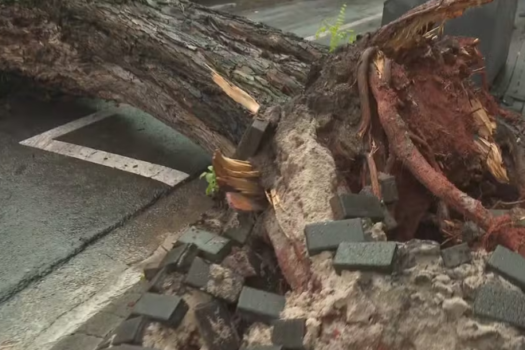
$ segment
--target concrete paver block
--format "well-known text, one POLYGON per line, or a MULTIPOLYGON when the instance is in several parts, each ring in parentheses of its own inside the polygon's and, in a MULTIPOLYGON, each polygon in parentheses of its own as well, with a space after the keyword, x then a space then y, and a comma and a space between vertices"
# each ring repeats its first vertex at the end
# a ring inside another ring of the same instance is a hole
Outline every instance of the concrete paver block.
POLYGON ((145 293, 134 306, 132 313, 134 315, 147 317, 153 320, 161 322, 175 328, 179 325, 189 308, 186 302, 181 297, 177 296, 161 295, 150 293, 145 293))
POLYGON ((159 263, 149 263, 144 267, 143 272, 144 276, 147 281, 151 281, 157 275, 161 268, 159 263))
POLYGON ((147 323, 147 318, 143 316, 134 317, 124 321, 117 328, 114 333, 115 334, 114 338, 112 342, 113 345, 128 344, 141 344, 143 334, 142 334, 145 327, 147 323))
POLYGON ((352 194, 348 193, 346 194, 340 194, 333 197, 330 201, 330 203, 335 219, 338 220, 356 218, 370 218, 372 221, 377 222, 383 220, 384 216, 383 208, 382 208, 381 203, 377 197, 364 194, 352 194))
POLYGON ((389 174, 379 173, 378 178, 381 190, 381 195, 384 202, 388 204, 395 202, 399 199, 398 191, 395 177, 389 174))
POLYGON ((209 264, 200 258, 196 258, 189 271, 184 282, 192 287, 199 289, 218 298, 230 303, 236 302, 242 289, 244 282, 244 278, 228 268, 215 264, 209 264))
POLYGON ((467 221, 463 224, 461 234, 462 232, 462 241, 467 243, 472 242, 481 237, 483 233, 481 229, 480 229, 478 225, 471 221, 467 221))
POLYGON ((162 262, 162 266, 165 267, 168 273, 178 271, 176 272, 186 273, 190 267, 193 261, 198 254, 198 248, 195 244, 181 243, 177 242, 172 249, 166 255, 162 262))
POLYGON ((246 243, 254 225, 254 220, 252 216, 248 214, 239 213, 237 218, 239 223, 235 227, 227 228, 223 235, 230 239, 235 243, 242 245, 246 244, 246 243))
POLYGON ((496 321, 504 322, 519 328, 525 329, 525 295, 521 292, 512 290, 493 284, 487 284, 480 287, 478 291, 474 302, 473 309, 475 315, 489 318, 496 321))
POLYGON ((258 119, 254 119, 253 123, 248 127, 243 136, 236 150, 234 158, 241 160, 246 160, 256 154, 259 148, 267 129, 269 125, 269 122, 264 120, 258 119))
POLYGON ((273 323, 272 342, 277 345, 282 345, 286 349, 295 349, 299 350, 304 348, 303 342, 306 332, 306 319, 288 319, 278 320, 273 323))
POLYGON ((283 347, 279 345, 253 345, 253 346, 242 348, 240 349, 243 350, 283 350, 283 347))
POLYGON ((384 219, 382 220, 384 225, 384 230, 387 232, 389 232, 397 228, 398 226, 398 224, 393 215, 389 212, 388 208, 384 207, 383 206, 384 214, 384 219))
POLYGON ((240 339, 228 309, 222 303, 217 300, 213 300, 210 302, 197 305, 195 309, 195 316, 200 334, 206 345, 208 350, 234 350, 240 348, 240 339))
POLYGON ((525 290, 525 259, 519 254, 511 251, 503 246, 498 245, 487 263, 487 267, 522 289, 525 290))
POLYGON ((162 268, 157 274, 151 281, 149 285, 149 287, 147 291, 153 293, 162 293, 163 285, 166 278, 167 273, 165 268, 162 268))
POLYGON ((370 271, 388 273, 392 273, 397 247, 396 243, 392 242, 377 242, 355 243, 344 242, 339 245, 335 256, 333 262, 334 267, 337 273, 341 273, 344 270, 353 270, 370 271))
POLYGON ((206 259, 215 263, 220 263, 230 251, 232 246, 231 240, 206 231, 196 229, 195 227, 190 227, 179 239, 180 243, 194 244, 198 247, 199 255, 206 259))
POLYGON ((464 243, 457 245, 441 250, 441 258, 442 256, 444 266, 448 268, 453 268, 458 266, 462 264, 470 262, 472 259, 471 251, 467 243, 464 243))
POLYGON ((244 286, 241 292, 237 306, 237 310, 243 317, 252 321, 269 323, 274 320, 278 319, 285 306, 286 301, 284 296, 279 295, 244 286))
POLYGON ((361 242, 365 241, 365 238, 361 219, 357 218, 353 219, 321 222, 310 224, 305 227, 305 232, 307 247, 310 256, 316 255, 324 251, 335 251, 341 242, 361 242))
POLYGON ((209 279, 210 279, 210 268, 209 264, 202 259, 198 257, 194 259, 194 260, 185 278, 184 283, 194 288, 201 289, 205 289, 209 279))

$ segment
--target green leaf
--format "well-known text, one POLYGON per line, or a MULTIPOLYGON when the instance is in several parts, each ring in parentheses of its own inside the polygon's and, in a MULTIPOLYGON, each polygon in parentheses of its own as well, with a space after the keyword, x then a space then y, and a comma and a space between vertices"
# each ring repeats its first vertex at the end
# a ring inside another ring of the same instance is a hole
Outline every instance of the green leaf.
POLYGON ((201 174, 199 178, 201 179, 207 176, 208 173, 205 172, 201 174))
POLYGON ((206 176, 206 181, 211 184, 211 183, 215 181, 215 178, 214 174, 210 173, 207 173, 206 176))
POLYGON ((208 170, 212 172, 214 172, 214 169, 212 165, 210 165, 209 167, 208 165, 208 170))

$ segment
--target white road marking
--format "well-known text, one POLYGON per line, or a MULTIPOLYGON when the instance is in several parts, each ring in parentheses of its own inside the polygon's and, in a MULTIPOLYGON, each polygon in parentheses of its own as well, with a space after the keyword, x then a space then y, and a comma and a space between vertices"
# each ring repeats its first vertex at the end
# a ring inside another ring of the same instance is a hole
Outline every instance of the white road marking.
MULTIPOLYGON (((378 19, 382 17, 382 12, 369 16, 365 17, 359 20, 342 25, 339 29, 339 31, 341 31, 354 28, 355 27, 362 24, 378 19)), ((309 36, 305 38, 305 40, 312 41, 325 37, 331 33, 327 32, 322 32, 324 33, 320 33, 316 38, 316 35, 309 36)))
POLYGON ((58 137, 102 120, 116 114, 119 108, 116 109, 104 110, 55 128, 20 142, 23 145, 44 150, 101 165, 124 171, 152 179, 166 184, 170 186, 174 186, 188 178, 189 174, 160 165, 147 162, 107 152, 65 142, 54 140, 58 137))

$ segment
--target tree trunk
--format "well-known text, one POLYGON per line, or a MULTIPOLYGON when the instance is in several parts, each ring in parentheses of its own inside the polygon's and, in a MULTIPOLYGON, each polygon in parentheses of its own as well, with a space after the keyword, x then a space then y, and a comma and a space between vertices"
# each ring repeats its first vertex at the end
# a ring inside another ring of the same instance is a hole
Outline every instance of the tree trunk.
POLYGON ((171 1, 168 5, 163 2, 113 1, 54 0, 37 2, 29 6, 7 5, 0 1, 0 70, 17 73, 29 77, 46 86, 58 89, 64 92, 125 102, 149 113, 196 142, 210 152, 220 148, 225 154, 232 154, 252 116, 265 106, 282 102, 302 91, 311 63, 322 56, 324 50, 297 37, 233 15, 217 12, 186 1, 171 1))

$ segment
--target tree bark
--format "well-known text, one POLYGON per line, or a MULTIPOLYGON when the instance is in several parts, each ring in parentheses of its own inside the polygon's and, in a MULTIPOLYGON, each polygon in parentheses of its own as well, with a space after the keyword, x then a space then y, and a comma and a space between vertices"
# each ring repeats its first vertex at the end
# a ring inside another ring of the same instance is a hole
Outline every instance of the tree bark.
POLYGON ((77 95, 96 97, 124 102, 149 113, 188 137, 210 152, 220 148, 227 155, 231 155, 252 116, 265 106, 282 102, 302 91, 311 63, 322 56, 324 50, 298 37, 230 14, 216 12, 204 7, 185 1, 154 2, 122 1, 47 0, 28 5, 7 5, 0 0, 0 70, 20 74, 46 86, 77 95))

